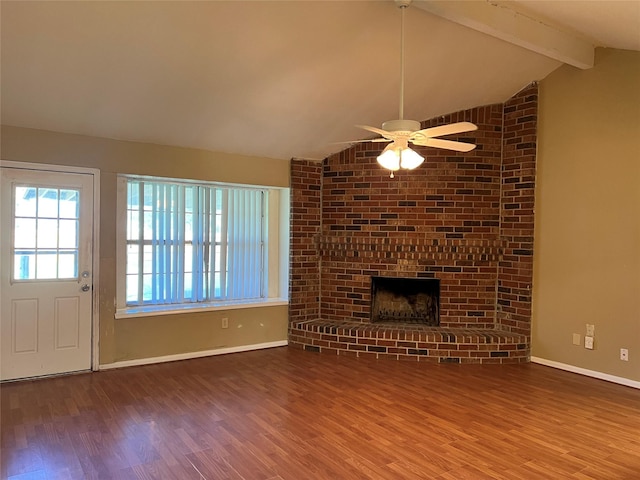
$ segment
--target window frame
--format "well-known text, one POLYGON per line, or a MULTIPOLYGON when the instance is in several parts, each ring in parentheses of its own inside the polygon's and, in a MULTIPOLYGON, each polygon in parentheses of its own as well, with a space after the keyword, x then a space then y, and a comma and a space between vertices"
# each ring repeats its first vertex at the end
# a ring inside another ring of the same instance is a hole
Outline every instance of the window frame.
POLYGON ((235 184, 229 183, 200 181, 176 178, 119 174, 117 180, 116 278, 116 318, 140 317, 173 314, 196 311, 224 310, 288 304, 288 264, 289 242, 289 189, 280 187, 235 184), (129 180, 200 185, 217 188, 244 188, 265 190, 268 197, 267 204, 268 212, 265 238, 267 246, 265 268, 266 281, 264 285, 266 291, 263 298, 235 300, 215 300, 184 303, 151 304, 147 305, 126 305, 126 260, 128 240, 127 235, 127 186, 129 180))

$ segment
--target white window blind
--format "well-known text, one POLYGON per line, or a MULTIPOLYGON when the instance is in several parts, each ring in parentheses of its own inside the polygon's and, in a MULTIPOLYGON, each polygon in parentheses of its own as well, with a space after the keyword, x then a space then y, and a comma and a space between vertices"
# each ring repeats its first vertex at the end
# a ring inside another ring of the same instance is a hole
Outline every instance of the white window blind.
POLYGON ((172 304, 265 298, 267 281, 265 268, 267 251, 266 218, 268 196, 264 190, 249 188, 226 188, 215 186, 176 182, 165 182, 127 179, 127 226, 126 305, 172 304))

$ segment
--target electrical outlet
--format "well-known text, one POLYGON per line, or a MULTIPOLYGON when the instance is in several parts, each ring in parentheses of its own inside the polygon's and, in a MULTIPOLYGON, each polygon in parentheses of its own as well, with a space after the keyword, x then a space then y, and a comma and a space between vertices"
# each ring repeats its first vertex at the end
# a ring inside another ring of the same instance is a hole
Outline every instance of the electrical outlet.
POLYGON ((586 335, 592 337, 594 336, 595 330, 595 325, 591 324, 586 324, 586 335))
POLYGON ((581 335, 578 333, 573 333, 573 345, 577 345, 577 346, 581 345, 581 335))
POLYGON ((592 336, 585 336, 585 341, 584 345, 586 349, 593 349, 594 347, 594 337, 592 336))
POLYGON ((622 348, 620 350, 620 360, 624 361, 628 361, 629 359, 629 354, 628 349, 622 348))
POLYGON ((223 317, 221 320, 221 328, 226 329, 229 327, 228 319, 227 317, 223 317))

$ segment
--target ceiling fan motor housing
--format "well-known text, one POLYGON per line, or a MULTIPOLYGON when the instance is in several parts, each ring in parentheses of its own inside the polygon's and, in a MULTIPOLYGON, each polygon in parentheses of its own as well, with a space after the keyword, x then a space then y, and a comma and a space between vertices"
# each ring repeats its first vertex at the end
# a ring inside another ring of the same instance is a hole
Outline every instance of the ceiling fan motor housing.
POLYGON ((387 121, 382 124, 382 129, 389 132, 406 132, 411 133, 420 130, 421 126, 420 122, 412 120, 406 120, 400 119, 398 120, 393 120, 387 121))

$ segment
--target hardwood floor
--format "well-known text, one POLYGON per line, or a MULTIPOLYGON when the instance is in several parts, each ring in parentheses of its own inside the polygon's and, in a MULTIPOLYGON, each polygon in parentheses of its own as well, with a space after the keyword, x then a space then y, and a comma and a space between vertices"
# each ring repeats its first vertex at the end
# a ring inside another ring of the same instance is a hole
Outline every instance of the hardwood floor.
POLYGON ((534 364, 498 365, 425 364, 321 355, 285 347, 186 361, 1 385, 2 479, 290 479, 294 480, 331 479, 596 479, 640 479, 640 391, 534 364))

